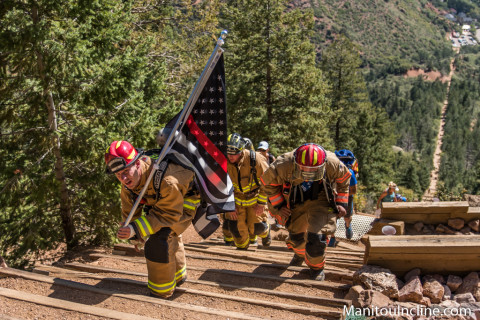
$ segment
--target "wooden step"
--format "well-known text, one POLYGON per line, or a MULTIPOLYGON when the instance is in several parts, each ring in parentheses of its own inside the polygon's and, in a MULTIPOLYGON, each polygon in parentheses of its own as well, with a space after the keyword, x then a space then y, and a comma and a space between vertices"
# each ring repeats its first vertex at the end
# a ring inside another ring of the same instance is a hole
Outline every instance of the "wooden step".
MULTIPOLYGON (((284 277, 269 275, 251 273, 231 270, 217 269, 198 267, 188 267, 187 270, 207 272, 210 273, 217 273, 240 277, 254 278, 261 280, 268 280, 298 285, 330 290, 339 290, 344 291, 348 290, 351 286, 346 284, 326 281, 318 281, 306 279, 292 279, 284 277)), ((77 263, 66 263, 65 266, 66 267, 89 272, 104 272, 107 268, 77 263)), ((110 272, 118 273, 131 272, 122 270, 110 269, 110 272)), ((141 275, 146 277, 147 273, 141 273, 135 272, 136 275, 141 275)))
POLYGON ((480 237, 475 235, 425 235, 421 236, 369 236, 367 240, 367 244, 365 260, 365 264, 376 265, 387 268, 397 275, 402 276, 411 269, 420 268, 423 273, 458 274, 463 275, 472 271, 476 271, 480 270, 480 237))
MULTIPOLYGON (((219 299, 223 299, 271 308, 308 315, 323 316, 340 316, 342 312, 333 310, 318 308, 307 307, 296 305, 275 302, 256 299, 252 299, 243 297, 239 297, 231 295, 198 290, 182 287, 177 287, 175 292, 206 296, 219 299)), ((118 279, 109 277, 105 277, 89 274, 93 278, 105 281, 119 282, 120 284, 124 280, 128 280, 127 284, 135 284, 139 286, 145 286, 145 282, 127 279, 118 279)), ((84 276, 89 275, 84 272, 73 271, 60 268, 45 266, 41 266, 36 269, 43 270, 47 270, 55 273, 68 271, 72 272, 72 275, 79 275, 84 276)), ((341 305, 348 305, 349 300, 339 299, 333 299, 323 300, 329 303, 336 303, 337 307, 341 302, 341 305)), ((104 269, 104 273, 118 273, 117 270, 108 268, 99 268, 97 267, 93 272, 99 272, 99 270, 104 269)), ((127 272, 122 270, 122 274, 130 274, 127 272)), ((138 273, 129 273, 134 275, 138 275, 138 273)), ((276 292, 274 296, 280 296, 276 292)), ((223 285, 219 285, 219 287, 224 287, 223 285)))
MULTIPOLYGON (((260 320, 260 318, 237 312, 222 310, 206 307, 193 305, 167 300, 141 295, 119 293, 115 291, 98 288, 85 284, 72 281, 55 278, 43 275, 10 268, 0 268, 0 275, 12 277, 16 277, 58 285, 74 289, 100 294, 128 299, 142 302, 147 302, 168 307, 183 309, 194 312, 198 312, 215 315, 222 317, 228 317, 249 320, 260 320)), ((133 316, 128 319, 137 319, 137 315, 133 316)))
POLYGON ((480 211, 470 209, 467 201, 445 201, 443 202, 402 202, 382 203, 381 217, 385 219, 405 221, 403 222, 413 224, 419 221, 428 224, 445 224, 451 218, 461 218, 468 222, 468 221, 480 218, 480 211))
MULTIPOLYGON (((306 273, 309 272, 309 269, 302 267, 290 266, 286 264, 277 264, 273 263, 269 264, 261 262, 241 260, 236 259, 222 258, 207 256, 186 254, 187 258, 195 259, 220 261, 248 265, 252 265, 261 267, 266 268, 272 268, 291 271, 294 272, 306 273)), ((340 278, 342 282, 344 281, 350 284, 352 280, 353 276, 353 272, 346 270, 339 271, 331 268, 327 266, 325 269, 326 276, 330 275, 335 276, 340 278)), ((137 263, 145 263, 145 259, 140 257, 122 256, 115 256, 104 254, 90 254, 89 257, 94 259, 107 258, 114 258, 137 263)))
POLYGON ((126 320, 136 319, 143 320, 153 320, 154 318, 147 317, 135 314, 132 314, 90 305, 86 305, 59 299, 47 297, 43 296, 20 291, 0 287, 0 295, 9 298, 46 306, 75 312, 103 317, 111 319, 126 320))

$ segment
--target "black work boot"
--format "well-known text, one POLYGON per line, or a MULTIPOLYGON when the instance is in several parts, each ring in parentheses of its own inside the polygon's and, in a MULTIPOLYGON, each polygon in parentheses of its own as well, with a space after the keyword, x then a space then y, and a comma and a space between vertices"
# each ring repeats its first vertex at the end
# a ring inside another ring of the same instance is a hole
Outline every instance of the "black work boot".
POLYGON ((319 281, 323 281, 325 278, 324 270, 322 269, 314 270, 316 269, 310 269, 310 278, 313 280, 319 281))
POLYGON ((296 254, 295 253, 292 259, 289 264, 291 266, 302 266, 304 259, 305 258, 296 254))

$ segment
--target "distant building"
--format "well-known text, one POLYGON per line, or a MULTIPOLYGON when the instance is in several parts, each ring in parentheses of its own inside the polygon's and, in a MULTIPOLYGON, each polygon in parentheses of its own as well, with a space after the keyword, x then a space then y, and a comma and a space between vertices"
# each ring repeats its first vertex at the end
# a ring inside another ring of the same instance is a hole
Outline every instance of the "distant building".
POLYGON ((463 25, 462 28, 462 34, 470 34, 470 27, 471 29, 470 25, 463 25))
POLYGON ((457 20, 453 14, 446 14, 444 17, 449 20, 453 22, 456 22, 457 20))
POLYGON ((460 23, 465 24, 471 24, 473 21, 473 19, 466 16, 467 15, 463 12, 461 12, 457 15, 457 19, 460 23))

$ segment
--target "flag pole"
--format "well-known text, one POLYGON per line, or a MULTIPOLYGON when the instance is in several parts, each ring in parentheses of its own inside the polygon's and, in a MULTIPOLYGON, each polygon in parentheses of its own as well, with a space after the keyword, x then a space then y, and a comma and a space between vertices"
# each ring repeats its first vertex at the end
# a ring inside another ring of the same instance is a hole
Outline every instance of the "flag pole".
POLYGON ((224 40, 227 34, 227 30, 223 30, 220 36, 217 40, 215 47, 193 90, 169 135, 156 161, 155 162, 151 171, 145 182, 145 184, 137 198, 128 216, 122 226, 127 226, 130 222, 141 200, 142 199, 155 172, 159 167, 160 162, 162 161, 170 147, 170 145, 174 143, 176 138, 176 132, 182 129, 186 119, 190 114, 200 94, 202 89, 209 77, 216 63, 220 57, 224 50, 220 47, 224 44, 224 40))

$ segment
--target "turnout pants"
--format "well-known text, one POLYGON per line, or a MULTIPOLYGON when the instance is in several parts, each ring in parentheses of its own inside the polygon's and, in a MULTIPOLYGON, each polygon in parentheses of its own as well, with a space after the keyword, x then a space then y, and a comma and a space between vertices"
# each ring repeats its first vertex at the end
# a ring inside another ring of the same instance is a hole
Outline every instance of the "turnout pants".
POLYGON ((178 282, 186 278, 186 262, 184 248, 181 235, 178 235, 169 228, 162 228, 156 233, 150 236, 145 245, 145 254, 148 272, 148 287, 154 295, 164 298, 170 297, 173 293, 178 282))
POLYGON ((238 221, 228 220, 229 230, 233 236, 234 242, 237 248, 246 249, 250 245, 250 240, 255 241, 258 235, 262 238, 268 237, 269 227, 267 221, 267 215, 264 211, 260 217, 255 214, 255 205, 250 206, 237 206, 236 208, 238 217, 238 221))
POLYGON ((325 264, 325 251, 328 241, 327 236, 335 234, 336 228, 336 215, 324 196, 317 200, 309 200, 299 205, 297 204, 293 209, 287 229, 289 232, 289 237, 286 242, 288 248, 293 250, 298 255, 304 257, 308 267, 315 270, 323 269, 325 264))

